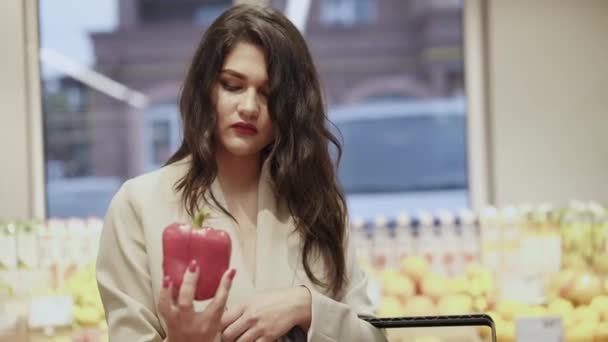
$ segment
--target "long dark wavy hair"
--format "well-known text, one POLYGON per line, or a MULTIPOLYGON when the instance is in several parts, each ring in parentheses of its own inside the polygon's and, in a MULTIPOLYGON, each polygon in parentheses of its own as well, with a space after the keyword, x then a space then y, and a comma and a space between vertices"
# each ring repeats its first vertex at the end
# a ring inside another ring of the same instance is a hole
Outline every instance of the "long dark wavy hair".
MULTIPOLYGON (((283 15, 272 8, 249 5, 237 5, 224 12, 205 32, 194 56, 182 88, 179 104, 184 130, 183 142, 178 150, 166 164, 171 164, 188 157, 192 158, 188 173, 176 183, 176 190, 181 191, 186 210, 192 216, 199 210, 198 202, 207 200, 204 195, 209 189, 217 174, 217 165, 214 153, 216 116, 211 94, 227 55, 238 42, 247 42, 259 46, 265 53, 270 86, 268 107, 275 134, 273 143, 263 152, 263 159, 268 158, 273 189, 278 201, 285 203, 295 222, 296 229, 303 241, 302 261, 306 274, 313 283, 323 287, 335 296, 340 295, 346 281, 344 252, 347 209, 345 199, 337 180, 336 171, 342 152, 340 141, 329 131, 318 75, 305 40, 294 25, 283 15), (323 260, 326 274, 313 274, 310 262, 320 256, 323 260), (334 165, 329 153, 330 143, 336 147, 338 157, 334 165)), ((211 192, 211 198, 215 205, 232 217, 217 201, 211 192)))

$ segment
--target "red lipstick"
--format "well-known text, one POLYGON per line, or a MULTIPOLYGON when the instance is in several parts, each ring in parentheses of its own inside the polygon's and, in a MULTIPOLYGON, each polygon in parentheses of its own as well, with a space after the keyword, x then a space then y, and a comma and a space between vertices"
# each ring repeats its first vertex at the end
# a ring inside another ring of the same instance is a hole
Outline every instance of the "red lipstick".
POLYGON ((232 125, 231 127, 236 130, 238 134, 245 135, 254 135, 258 133, 256 126, 252 124, 242 121, 241 121, 232 125))

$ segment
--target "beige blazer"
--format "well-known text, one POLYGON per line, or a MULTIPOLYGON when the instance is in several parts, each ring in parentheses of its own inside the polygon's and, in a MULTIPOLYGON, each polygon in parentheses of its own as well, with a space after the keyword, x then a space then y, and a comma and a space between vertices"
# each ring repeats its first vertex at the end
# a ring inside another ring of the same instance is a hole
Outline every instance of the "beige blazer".
MULTIPOLYGON (((163 276, 162 267, 162 233, 165 226, 173 222, 191 222, 184 210, 179 194, 174 191, 174 183, 187 172, 188 161, 183 161, 127 181, 114 197, 107 212, 102 233, 97 263, 97 280, 108 323, 110 340, 114 342, 163 341, 166 337, 166 325, 158 313, 156 306, 163 276)), ((207 207, 212 216, 206 220, 207 225, 225 230, 233 240, 231 267, 238 269, 227 303, 228 308, 242 302, 262 291, 304 285, 312 291, 312 322, 308 332, 294 330, 283 340, 332 341, 386 341, 384 334, 356 316, 372 315, 372 307, 366 292, 367 278, 356 264, 352 248, 347 248, 347 275, 349 280, 345 293, 339 298, 330 298, 308 280, 300 261, 300 240, 297 234, 290 234, 293 229, 292 218, 279 212, 268 182, 268 168, 264 166, 259 187, 258 204, 255 281, 249 272, 236 236, 237 231, 233 221, 215 207, 207 207)), ((225 206, 224 197, 216 181, 211 188, 218 201, 225 206)), ((195 302, 195 310, 203 309, 208 301, 195 302)), ((318 270, 321 265, 317 264, 312 267, 318 270)))

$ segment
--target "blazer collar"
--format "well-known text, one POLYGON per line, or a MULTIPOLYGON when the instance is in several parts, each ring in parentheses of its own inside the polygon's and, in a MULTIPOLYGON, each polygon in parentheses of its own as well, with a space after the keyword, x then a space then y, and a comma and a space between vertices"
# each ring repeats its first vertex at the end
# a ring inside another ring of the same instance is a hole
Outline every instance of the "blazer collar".
MULTIPOLYGON (((209 225, 217 228, 226 230, 231 237, 233 245, 231 261, 231 267, 237 268, 237 275, 233 286, 242 287, 243 293, 253 293, 274 288, 292 286, 295 281, 298 256, 290 255, 299 250, 297 246, 298 240, 294 228, 293 220, 283 206, 278 205, 273 189, 269 163, 267 159, 262 166, 258 189, 258 204, 256 244, 255 282, 247 267, 240 245, 237 226, 235 222, 218 208, 214 207, 209 211, 215 214, 208 219, 209 225)), ((228 208, 224 193, 218 180, 216 178, 211 185, 210 189, 219 205, 228 208)), ((207 196, 209 205, 215 206, 208 192, 207 196)))

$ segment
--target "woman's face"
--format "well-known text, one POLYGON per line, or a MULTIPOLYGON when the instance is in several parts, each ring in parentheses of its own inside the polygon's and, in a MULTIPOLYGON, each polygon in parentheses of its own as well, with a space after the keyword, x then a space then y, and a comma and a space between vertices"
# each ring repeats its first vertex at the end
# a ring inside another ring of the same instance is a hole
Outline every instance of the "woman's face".
POLYGON ((269 88, 265 57, 262 49, 253 44, 241 42, 237 44, 227 56, 217 82, 214 86, 213 97, 217 116, 216 136, 219 141, 219 148, 224 152, 243 157, 256 155, 273 140, 273 129, 267 107, 269 88))

